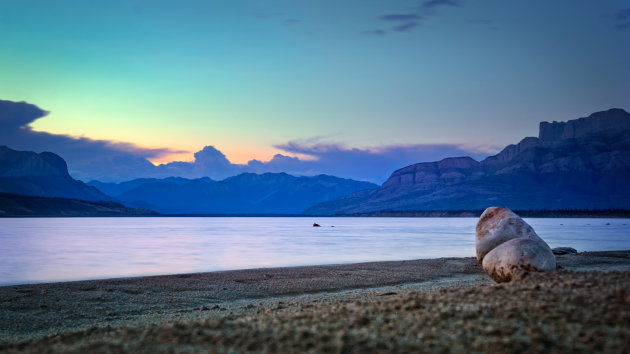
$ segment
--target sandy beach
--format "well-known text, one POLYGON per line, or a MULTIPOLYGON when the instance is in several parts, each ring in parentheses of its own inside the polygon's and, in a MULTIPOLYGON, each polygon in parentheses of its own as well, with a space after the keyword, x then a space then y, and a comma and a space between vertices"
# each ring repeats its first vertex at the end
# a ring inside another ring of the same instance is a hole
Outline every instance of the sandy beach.
POLYGON ((0 350, 4 352, 192 352, 196 351, 227 352, 318 352, 415 351, 446 352, 477 351, 510 352, 518 351, 539 352, 545 351, 626 352, 630 349, 630 251, 583 253, 556 257, 560 269, 553 275, 531 275, 509 284, 497 285, 485 275, 474 258, 451 258, 338 265, 262 269, 0 287, 0 350))

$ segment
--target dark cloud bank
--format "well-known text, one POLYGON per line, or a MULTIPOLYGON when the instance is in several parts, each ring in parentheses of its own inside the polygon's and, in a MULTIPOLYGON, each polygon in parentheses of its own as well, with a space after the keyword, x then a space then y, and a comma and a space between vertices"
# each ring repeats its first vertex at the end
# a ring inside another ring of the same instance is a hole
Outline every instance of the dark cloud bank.
POLYGON ((391 31, 396 32, 408 32, 420 26, 423 21, 436 14, 438 8, 443 7, 459 7, 462 3, 458 0, 428 0, 421 3, 418 7, 407 13, 385 14, 377 17, 381 24, 389 27, 386 29, 374 29, 361 31, 364 35, 384 35, 391 31))
POLYGON ((74 177, 85 180, 91 177, 114 179, 123 179, 142 174, 154 167, 147 159, 157 157, 174 151, 170 149, 148 149, 139 147, 133 144, 83 138, 34 131, 28 124, 47 115, 49 113, 34 105, 23 102, 16 102, 0 100, 0 145, 5 145, 13 149, 34 151, 38 152, 49 151, 59 154, 68 162, 70 172, 74 177))
POLYGON ((193 162, 174 162, 155 166, 147 160, 177 151, 170 149, 146 149, 133 144, 68 136, 35 131, 28 125, 49 113, 32 104, 0 100, 0 144, 14 149, 40 152, 49 150, 66 159, 72 177, 86 181, 95 180, 116 182, 145 177, 159 178, 173 176, 192 178, 205 177, 221 179, 244 172, 284 172, 295 175, 308 175, 327 174, 377 183, 381 183, 396 169, 418 162, 433 161, 452 156, 470 156, 479 160, 488 154, 479 149, 453 144, 431 144, 395 145, 366 149, 352 148, 339 144, 322 142, 316 139, 291 141, 274 147, 291 154, 308 155, 310 160, 278 154, 268 161, 251 160, 246 164, 232 164, 222 152, 212 146, 207 146, 195 153, 193 162))

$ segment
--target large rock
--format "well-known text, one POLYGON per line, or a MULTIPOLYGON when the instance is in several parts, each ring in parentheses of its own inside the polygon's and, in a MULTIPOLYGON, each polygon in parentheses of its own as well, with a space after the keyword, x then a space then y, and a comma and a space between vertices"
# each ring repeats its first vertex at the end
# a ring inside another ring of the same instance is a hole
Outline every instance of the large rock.
POLYGON ((508 282, 520 276, 524 273, 532 271, 545 272, 553 272, 556 268, 556 260, 549 246, 538 236, 530 225, 509 209, 497 207, 492 207, 485 210, 477 224, 476 233, 476 248, 477 258, 486 273, 494 280, 498 282, 508 282))
POLYGON ((476 253, 478 261, 481 262, 486 254, 501 244, 515 238, 526 238, 536 240, 546 244, 535 232, 533 228, 508 208, 498 207, 491 207, 486 209, 480 218, 476 227, 476 253))
POLYGON ((508 282, 529 272, 553 272, 556 268, 556 260, 546 243, 527 238, 516 238, 503 243, 492 250, 484 258, 482 264, 483 269, 491 278, 497 282, 508 282))

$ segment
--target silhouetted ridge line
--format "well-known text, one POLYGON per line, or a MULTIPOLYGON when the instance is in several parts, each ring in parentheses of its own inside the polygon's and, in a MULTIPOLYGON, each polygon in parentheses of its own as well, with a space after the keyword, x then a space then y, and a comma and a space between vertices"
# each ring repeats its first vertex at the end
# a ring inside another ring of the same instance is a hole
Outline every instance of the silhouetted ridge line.
POLYGON ((382 186, 376 189, 358 192, 338 199, 318 204, 307 209, 304 213, 315 215, 346 215, 368 214, 385 210, 410 211, 482 210, 490 206, 502 205, 514 210, 603 209, 630 209, 630 114, 621 108, 594 113, 587 117, 565 122, 541 122, 539 137, 528 137, 479 162, 469 157, 446 158, 440 161, 415 164, 396 170, 382 186))

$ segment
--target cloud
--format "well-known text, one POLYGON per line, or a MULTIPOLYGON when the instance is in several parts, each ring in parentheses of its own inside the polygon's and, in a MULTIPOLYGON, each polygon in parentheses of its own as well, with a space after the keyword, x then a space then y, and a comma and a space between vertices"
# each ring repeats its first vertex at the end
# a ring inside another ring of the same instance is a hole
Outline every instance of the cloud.
POLYGON ((218 150, 213 146, 207 146, 194 154, 195 161, 202 164, 225 165, 231 164, 224 154, 218 150))
POLYGON ((621 21, 630 20, 630 8, 626 8, 628 9, 623 9, 616 12, 613 17, 616 20, 621 21))
POLYGON ((295 175, 309 175, 326 174, 378 183, 384 182, 391 172, 402 167, 419 162, 435 161, 446 157, 461 156, 469 156, 480 159, 499 150, 496 146, 470 146, 454 144, 429 144, 395 145, 367 148, 355 148, 336 143, 320 143, 320 138, 297 140, 273 146, 289 154, 307 155, 311 159, 303 159, 278 153, 270 161, 251 160, 246 164, 233 164, 219 150, 212 146, 207 146, 195 154, 195 160, 191 162, 173 162, 155 167, 149 176, 162 178, 172 176, 178 176, 190 178, 209 177, 217 180, 245 172, 261 173, 270 172, 284 172, 295 175))
POLYGON ((245 164, 234 164, 215 146, 207 146, 195 153, 193 162, 176 161, 155 166, 147 160, 179 151, 168 149, 145 149, 133 144, 76 137, 33 131, 29 124, 45 116, 47 112, 36 106, 23 102, 0 101, 0 144, 19 150, 50 151, 58 154, 67 161, 72 176, 87 181, 95 179, 107 182, 149 177, 160 178, 175 176, 190 178, 208 177, 219 180, 245 172, 263 173, 268 172, 284 172, 295 175, 308 175, 327 174, 382 184, 392 171, 414 163, 439 160, 446 157, 465 156, 481 159, 490 153, 498 151, 498 147, 470 146, 458 144, 431 144, 395 145, 366 148, 349 147, 339 143, 323 143, 321 137, 286 142, 274 146, 287 154, 277 154, 269 161, 252 160, 245 164), (291 157, 296 154, 307 158, 291 157))
POLYGON ((456 0, 430 0, 423 2, 423 3, 420 8, 426 11, 431 11, 436 8, 442 6, 446 6, 457 7, 461 5, 461 2, 456 0))
POLYGON ((184 162, 178 161, 162 164, 147 172, 146 177, 150 177, 161 178, 175 176, 191 178, 209 177, 213 179, 223 179, 244 172, 243 165, 231 163, 224 154, 213 146, 206 146, 202 149, 194 154, 195 159, 191 162, 184 162))
POLYGON ((286 19, 284 22, 285 25, 293 25, 302 22, 302 20, 290 18, 291 19, 286 19))
POLYGON ((68 164, 71 175, 79 179, 97 178, 108 179, 108 176, 116 176, 121 179, 135 176, 154 166, 146 159, 155 158, 171 153, 178 152, 171 149, 148 149, 139 147, 134 144, 74 137, 66 135, 55 134, 34 131, 29 124, 46 116, 48 112, 34 105, 24 102, 17 102, 0 100, 0 145, 6 145, 17 150, 50 151, 58 154, 64 158, 68 164))
POLYGON ((626 8, 618 11, 612 16, 612 20, 616 23, 614 23, 614 28, 618 30, 624 30, 630 28, 630 8, 626 8))
MULTIPOLYGON (((417 8, 416 12, 397 14, 388 14, 377 17, 378 20, 388 22, 404 22, 402 23, 390 28, 391 31, 398 32, 408 32, 419 26, 422 21, 426 21, 429 17, 436 14, 436 9, 439 7, 456 7, 460 6, 461 2, 457 0, 429 0, 424 2, 417 8)), ((383 35, 388 32, 384 30, 365 30, 360 33, 368 35, 383 35)))
POLYGON ((468 146, 461 144, 424 144, 394 145, 369 148, 357 148, 347 147, 342 144, 330 143, 318 143, 311 141, 303 141, 297 140, 274 146, 277 148, 290 153, 312 156, 314 160, 302 161, 299 167, 305 169, 305 167, 313 173, 322 173, 331 174, 331 171, 336 171, 336 174, 344 177, 381 183, 388 177, 391 172, 402 167, 421 162, 436 161, 446 157, 463 156, 470 156, 477 159, 481 159, 490 153, 498 151, 498 147, 490 146, 468 146))
POLYGON ((0 100, 0 122, 2 122, 3 130, 0 134, 19 129, 48 114, 49 113, 34 105, 23 102, 18 102, 18 103, 10 101, 0 100))

